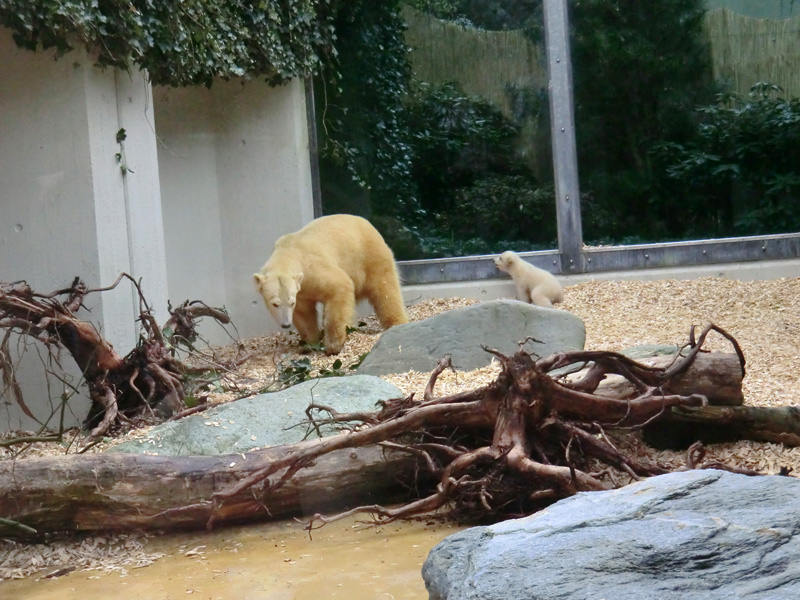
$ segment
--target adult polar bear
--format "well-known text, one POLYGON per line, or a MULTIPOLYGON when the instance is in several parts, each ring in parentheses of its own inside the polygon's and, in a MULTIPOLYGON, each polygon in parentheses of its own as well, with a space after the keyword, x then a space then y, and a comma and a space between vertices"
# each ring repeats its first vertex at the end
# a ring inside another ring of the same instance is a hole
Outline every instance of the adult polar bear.
POLYGON ((339 354, 346 340, 346 328, 352 319, 356 301, 366 298, 374 309, 383 328, 388 328, 408 321, 400 289, 400 284, 393 254, 378 231, 366 220, 358 216, 339 214, 318 218, 296 232, 285 235, 277 240, 272 254, 259 273, 253 275, 254 283, 274 319, 285 329, 294 324, 302 340, 312 343, 319 341, 320 335, 316 305, 323 304, 323 325, 325 350, 329 354, 339 354))

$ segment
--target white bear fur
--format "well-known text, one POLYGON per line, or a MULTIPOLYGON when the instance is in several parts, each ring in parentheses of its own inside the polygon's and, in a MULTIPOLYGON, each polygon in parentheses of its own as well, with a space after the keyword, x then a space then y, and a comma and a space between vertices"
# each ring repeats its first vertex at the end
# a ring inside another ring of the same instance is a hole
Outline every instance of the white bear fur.
POLYGON ((346 327, 351 322, 356 301, 367 298, 384 328, 407 322, 396 266, 392 252, 376 229, 366 220, 358 216, 340 214, 321 217, 313 221, 300 230, 283 236, 277 240, 272 254, 259 273, 253 275, 254 284, 275 320, 285 329, 294 324, 303 341, 317 343, 323 333, 326 353, 339 354, 347 338, 346 327), (318 328, 317 303, 323 304, 323 332, 318 328))
POLYGON ((516 288, 519 300, 539 306, 550 307, 563 300, 563 288, 552 274, 525 261, 512 251, 507 251, 493 259, 495 266, 500 270, 510 275, 516 288))

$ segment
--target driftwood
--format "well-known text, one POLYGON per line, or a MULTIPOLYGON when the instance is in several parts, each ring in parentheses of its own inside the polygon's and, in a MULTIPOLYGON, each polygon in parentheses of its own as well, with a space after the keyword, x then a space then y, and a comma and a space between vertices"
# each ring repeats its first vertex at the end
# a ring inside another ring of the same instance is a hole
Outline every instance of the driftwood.
MULTIPOLYGON (((443 361, 431 377, 422 402, 409 398, 390 401, 377 413, 341 414, 328 407, 309 407, 315 418, 353 426, 350 432, 313 441, 240 455, 217 457, 164 457, 115 454, 26 459, 0 465, 0 534, 22 536, 60 530, 124 528, 188 528, 297 514, 311 514, 337 506, 350 509, 329 518, 315 515, 309 526, 357 512, 371 512, 382 522, 451 507, 462 518, 492 519, 528 513, 576 491, 610 489, 640 478, 663 473, 665 469, 622 454, 607 433, 615 429, 641 428, 668 418, 673 412, 688 413, 709 410, 704 394, 673 394, 672 385, 692 387, 688 375, 693 367, 700 383, 717 364, 734 365, 727 387, 740 389, 745 360, 736 342, 723 331, 710 325, 695 342, 692 334, 686 356, 660 366, 647 366, 612 352, 572 352, 535 360, 524 351, 508 357, 498 354, 504 369, 494 384, 438 399, 433 395, 437 377, 448 365, 443 361), (699 354, 704 340, 714 330, 730 338, 736 353, 722 356, 699 354), (617 384, 603 388, 606 373, 622 375, 636 390, 633 397, 615 398, 613 393, 631 394, 617 384), (553 377, 548 373, 575 363, 588 362, 592 365, 577 376, 553 377), (410 497, 412 502, 387 509, 379 503, 410 497), (405 476, 408 485, 396 483, 405 476)), ((702 447, 694 446, 687 455, 687 467, 702 467, 702 447)))

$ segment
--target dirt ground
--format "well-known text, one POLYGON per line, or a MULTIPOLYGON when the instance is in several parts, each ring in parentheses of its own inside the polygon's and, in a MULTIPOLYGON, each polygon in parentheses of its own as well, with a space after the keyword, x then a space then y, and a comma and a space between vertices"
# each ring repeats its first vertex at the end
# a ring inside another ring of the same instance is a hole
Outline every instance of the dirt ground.
MULTIPOLYGON (((711 321, 736 337, 747 359, 747 373, 743 383, 746 404, 768 406, 797 404, 800 388, 797 366, 800 361, 800 278, 747 282, 716 278, 704 278, 686 281, 671 280, 649 281, 590 282, 568 287, 559 310, 568 310, 585 320, 587 350, 617 350, 640 344, 685 344, 692 324, 701 328, 711 321)), ((238 370, 228 374, 227 384, 232 391, 220 391, 211 395, 212 402, 227 402, 242 394, 278 385, 280 378, 302 369, 312 376, 322 370, 348 371, 370 349, 381 332, 373 316, 357 323, 341 355, 332 358, 320 353, 298 354, 297 339, 293 334, 279 334, 242 340, 241 345, 214 349, 218 358, 229 359, 243 352, 253 354, 238 370)), ((118 570, 149 563, 160 558, 144 551, 144 534, 82 537, 57 543, 29 545, 0 540, 0 580, 47 573, 66 560, 80 568, 118 570)), ((746 441, 709 446, 707 458, 775 474, 782 467, 789 467, 800 475, 800 449, 775 444, 746 441)), ((437 395, 475 388, 494 380, 499 370, 496 364, 473 372, 443 373, 436 386, 437 395)), ((418 320, 447 310, 476 302, 464 299, 433 299, 409 306, 409 319, 418 320)), ((668 467, 684 465, 684 453, 652 451, 635 439, 629 439, 627 450, 668 467)), ((421 396, 430 374, 410 372, 384 377, 408 394, 421 396)), ((63 443, 31 447, 24 456, 66 452, 63 443)), ((708 346, 714 350, 731 351, 729 343, 720 337, 710 337, 708 346)), ((10 450, 0 448, 0 460, 13 458, 10 450)), ((102 451, 120 439, 96 446, 92 451, 102 451)), ((121 437, 128 440, 142 433, 134 430, 121 437)))

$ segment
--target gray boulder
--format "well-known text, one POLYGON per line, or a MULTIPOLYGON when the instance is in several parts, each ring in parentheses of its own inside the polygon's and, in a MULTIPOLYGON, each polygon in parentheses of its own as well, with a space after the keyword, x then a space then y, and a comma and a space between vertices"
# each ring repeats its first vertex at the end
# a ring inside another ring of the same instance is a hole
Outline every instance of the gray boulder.
POLYGON ((669 597, 684 600, 781 600, 800 597, 800 541, 798 525, 800 510, 800 480, 776 476, 753 477, 712 470, 679 472, 656 477, 613 491, 577 494, 529 517, 466 530, 447 538, 432 550, 422 569, 430 600, 601 600, 661 600, 669 597))
POLYGON ((482 349, 482 345, 512 356, 519 348, 519 343, 530 337, 540 341, 528 340, 523 348, 533 354, 544 356, 560 351, 583 349, 585 341, 585 326, 580 318, 566 311, 540 307, 514 300, 495 300, 445 312, 421 321, 395 326, 384 332, 358 369, 359 373, 377 375, 410 371, 431 372, 443 357, 450 355, 454 367, 461 370, 471 370, 489 365, 493 356, 482 349))
MULTIPOLYGON (((303 422, 307 419, 305 411, 309 404, 314 403, 330 406, 340 412, 369 411, 376 410, 376 402, 404 396, 399 388, 376 377, 361 375, 310 380, 278 392, 257 395, 209 409, 201 413, 155 427, 143 438, 117 445, 110 451, 136 453, 147 453, 163 455, 213 455, 245 452, 252 449, 301 442, 310 431, 303 422)), ((323 436, 335 433, 336 429, 328 424, 320 428, 323 436)), ((312 430, 311 437, 317 437, 312 430)))

